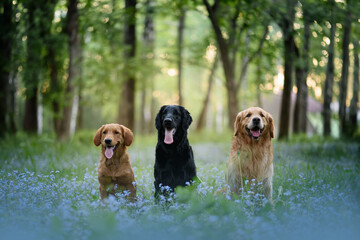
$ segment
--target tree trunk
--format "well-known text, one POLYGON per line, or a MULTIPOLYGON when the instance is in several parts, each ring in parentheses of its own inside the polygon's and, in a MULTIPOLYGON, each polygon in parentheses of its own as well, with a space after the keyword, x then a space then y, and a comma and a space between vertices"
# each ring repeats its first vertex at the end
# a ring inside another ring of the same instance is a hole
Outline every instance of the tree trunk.
POLYGON ((10 79, 10 71, 11 67, 10 65, 11 61, 12 39, 13 30, 12 32, 12 16, 13 12, 12 7, 12 0, 8 0, 4 1, 0 4, 0 9, 4 10, 0 14, 0 25, 2 26, 0 29, 0 137, 9 131, 9 124, 7 120, 7 116, 9 115, 10 95, 10 87, 9 83, 10 79))
POLYGON ((348 82, 349 62, 349 48, 351 28, 351 19, 350 6, 347 6, 346 18, 344 27, 344 31, 342 47, 342 71, 340 83, 339 107, 340 130, 340 134, 343 136, 346 135, 347 116, 346 111, 347 90, 348 86, 348 82))
POLYGON ((73 101, 72 106, 71 112, 70 125, 69 132, 69 136, 73 136, 75 133, 77 126, 77 121, 79 106, 79 96, 77 91, 76 93, 74 93, 73 101))
POLYGON ((238 93, 236 84, 235 79, 234 65, 231 60, 229 54, 229 46, 224 38, 222 34, 216 14, 213 9, 210 5, 207 0, 203 0, 207 10, 209 18, 212 24, 215 34, 218 45, 219 50, 223 68, 225 75, 226 86, 227 92, 228 116, 228 127, 232 130, 234 120, 236 117, 239 110, 237 97, 238 93))
MULTIPOLYGON (((76 122, 76 127, 75 131, 77 131, 83 128, 83 93, 83 81, 82 76, 80 79, 78 91, 78 108, 76 122)), ((81 70, 81 76, 82 74, 82 68, 81 70)))
POLYGON ((67 16, 66 29, 68 36, 69 58, 68 77, 66 85, 65 94, 65 102, 63 108, 63 110, 60 135, 57 137, 61 140, 69 139, 70 135, 70 127, 72 115, 73 102, 74 98, 74 85, 80 81, 81 73, 81 56, 82 52, 81 45, 81 39, 78 32, 78 21, 79 15, 77 5, 79 0, 68 0, 68 11, 67 16))
MULTIPOLYGON (((297 91, 294 109, 293 118, 293 133, 296 134, 300 133, 301 131, 300 127, 302 123, 302 119, 301 116, 306 113, 302 112, 301 105, 303 105, 303 101, 302 97, 303 93, 303 88, 302 81, 304 77, 303 78, 304 73, 305 75, 303 67, 301 66, 302 62, 301 55, 300 57, 297 53, 296 57, 297 57, 297 61, 295 64, 295 73, 296 73, 295 77, 296 81, 297 91)), ((297 52, 300 50, 298 48, 297 52)))
POLYGON ((300 119, 301 119, 300 126, 300 130, 303 134, 307 132, 307 118, 308 96, 308 88, 307 81, 309 65, 309 61, 310 41, 310 23, 309 21, 305 21, 304 28, 304 50, 303 59, 304 67, 303 71, 301 84, 302 88, 302 91, 300 95, 302 100, 301 104, 300 105, 300 114, 301 112, 300 119))
POLYGON ((289 135, 290 114, 291 100, 292 82, 293 60, 294 44, 293 36, 289 33, 287 33, 288 37, 284 37, 284 83, 282 98, 281 101, 281 110, 280 115, 279 132, 279 139, 283 139, 283 138, 287 139, 289 135))
POLYGON ((54 8, 57 0, 43 0, 41 1, 23 1, 24 8, 27 9, 28 18, 26 25, 27 30, 26 50, 27 52, 26 61, 23 78, 23 82, 25 87, 25 112, 23 125, 24 131, 34 133, 37 131, 39 119, 38 118, 38 89, 40 84, 44 78, 45 73, 44 64, 44 47, 47 43, 48 37, 50 33, 52 22, 54 15, 54 8))
POLYGON ((37 102, 38 104, 37 97, 37 89, 38 88, 34 87, 26 90, 26 95, 27 97, 25 103, 25 112, 23 126, 23 130, 26 132, 32 133, 36 133, 37 131, 37 125, 38 121, 37 114, 37 102))
POLYGON ((218 57, 216 56, 214 60, 208 80, 208 87, 206 95, 202 106, 203 106, 199 116, 197 125, 196 129, 197 131, 201 131, 204 128, 207 111, 210 99, 211 92, 215 76, 216 69, 218 65, 218 57))
POLYGON ((141 83, 142 87, 141 85, 140 102, 140 121, 139 132, 143 134, 146 132, 146 128, 147 126, 146 121, 145 117, 146 118, 145 114, 146 108, 146 85, 144 81, 142 81, 141 83))
POLYGON ((239 111, 237 96, 238 95, 235 86, 234 88, 232 84, 227 84, 227 90, 228 112, 228 127, 231 129, 233 129, 234 122, 239 111))
POLYGON ((287 139, 289 135, 290 115, 292 84, 293 57, 294 47, 293 42, 293 36, 290 34, 289 36, 284 38, 285 53, 284 56, 285 61, 284 68, 284 84, 282 97, 281 102, 280 122, 279 127, 279 139, 287 139))
POLYGON ((298 59, 296 65, 295 64, 296 80, 297 92, 294 110, 293 119, 293 131, 296 135, 296 133, 306 133, 307 113, 307 98, 308 94, 307 87, 307 83, 306 83, 308 71, 309 46, 310 34, 310 24, 307 19, 307 13, 306 9, 303 10, 304 22, 304 49, 302 55, 299 48, 297 47, 295 42, 293 43, 297 59, 298 59))
POLYGON ((184 102, 182 90, 182 86, 183 68, 183 55, 184 35, 185 24, 186 14, 186 9, 182 6, 180 10, 179 22, 178 29, 178 63, 177 61, 178 69, 178 81, 179 101, 179 105, 184 105, 184 102))
POLYGON ((25 112, 23 122, 23 130, 30 133, 36 133, 38 120, 37 115, 37 101, 38 87, 40 75, 39 64, 40 66, 42 61, 41 57, 42 45, 42 40, 40 36, 40 21, 36 21, 35 16, 35 12, 39 12, 37 4, 32 2, 28 2, 26 6, 28 11, 27 28, 27 33, 26 48, 27 54, 26 61, 23 78, 23 81, 26 88, 25 93, 25 112))
POLYGON ((83 60, 83 51, 82 46, 84 41, 83 40, 83 36, 79 36, 80 39, 79 44, 79 54, 80 52, 78 66, 77 66, 79 69, 79 75, 77 83, 78 87, 77 93, 78 97, 78 102, 77 113, 75 123, 75 127, 74 132, 83 128, 83 108, 84 104, 83 97, 84 84, 82 76, 83 76, 83 70, 82 66, 83 60))
POLYGON ((133 130, 134 129, 135 89, 135 71, 133 65, 135 60, 136 46, 136 33, 135 29, 136 19, 136 0, 125 0, 125 10, 124 43, 124 49, 123 54, 125 65, 123 73, 123 80, 122 95, 119 110, 119 118, 118 116, 119 123, 124 125, 133 130))
POLYGON ((157 102, 154 96, 153 95, 154 89, 155 91, 154 81, 152 81, 150 82, 151 86, 150 87, 151 91, 150 110, 150 119, 148 125, 149 133, 154 133, 155 129, 155 119, 158 109, 157 102))
POLYGON ((334 55, 335 35, 336 31, 335 8, 335 1, 333 0, 331 2, 332 6, 331 19, 331 21, 330 44, 328 50, 328 62, 326 71, 326 75, 324 88, 323 93, 324 91, 323 117, 323 122, 324 128, 323 135, 326 136, 330 136, 331 134, 331 107, 330 107, 332 100, 333 94, 334 72, 334 55))
POLYGON ((58 69, 55 56, 56 56, 55 50, 55 46, 51 45, 48 49, 48 59, 50 71, 50 92, 52 101, 53 121, 53 125, 56 136, 59 136, 61 132, 61 116, 62 114, 60 110, 61 110, 61 104, 62 98, 59 96, 61 91, 60 88, 58 78, 58 69))
POLYGON ((359 61, 359 41, 356 37, 353 41, 354 48, 353 53, 354 51, 354 62, 353 83, 353 94, 352 99, 350 104, 349 119, 349 134, 352 135, 357 132, 357 115, 359 99, 359 66, 360 68, 359 61))
POLYGON ((260 51, 256 67, 256 87, 257 105, 258 107, 262 108, 263 103, 262 102, 262 96, 261 92, 260 85, 264 83, 264 77, 263 75, 261 61, 262 57, 262 53, 260 51))
POLYGON ((15 74, 11 74, 8 92, 8 102, 9 100, 8 108, 8 112, 9 120, 8 124, 9 128, 8 131, 13 134, 15 134, 17 130, 16 123, 15 124, 16 106, 16 95, 17 91, 16 80, 15 74))
POLYGON ((133 130, 134 128, 134 106, 135 94, 134 96, 135 88, 135 78, 127 75, 128 74, 124 74, 126 80, 123 84, 122 99, 120 106, 121 106, 119 110, 120 117, 119 118, 119 123, 124 125, 133 130))
POLYGON ((294 43, 293 28, 293 24, 295 16, 295 5, 296 1, 292 0, 288 0, 286 6, 287 12, 285 16, 283 16, 279 24, 281 26, 283 34, 284 50, 284 85, 281 103, 280 121, 279 128, 279 139, 287 139, 289 135, 291 104, 292 81, 293 65, 295 48, 294 43))
POLYGON ((153 125, 150 126, 149 122, 153 122, 152 121, 151 117, 146 118, 147 109, 151 116, 151 102, 153 101, 152 90, 153 81, 154 73, 153 75, 154 63, 154 43, 155 39, 154 22, 154 14, 155 2, 152 0, 147 0, 145 3, 145 16, 143 38, 144 48, 142 52, 142 61, 145 68, 145 72, 142 76, 141 87, 141 92, 140 115, 140 132, 145 133, 149 132, 153 127, 153 125), (146 101, 150 97, 150 104, 146 101), (148 89, 149 86, 152 89, 148 89))

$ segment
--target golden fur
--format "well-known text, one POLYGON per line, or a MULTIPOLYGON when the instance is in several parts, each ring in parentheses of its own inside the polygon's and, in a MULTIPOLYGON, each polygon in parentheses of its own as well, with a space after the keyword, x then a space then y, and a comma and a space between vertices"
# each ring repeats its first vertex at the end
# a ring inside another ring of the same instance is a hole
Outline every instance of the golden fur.
POLYGON ((263 182, 264 195, 271 201, 272 195, 273 162, 273 149, 271 139, 274 138, 274 123, 270 114, 258 107, 252 107, 238 113, 234 125, 234 135, 231 147, 230 155, 225 176, 231 191, 237 194, 241 192, 240 188, 244 185, 243 180, 246 179, 250 181, 254 179, 258 182, 263 182), (256 130, 257 132, 256 137, 260 132, 260 136, 254 138, 250 129, 253 127, 254 120, 255 118, 260 127, 256 130))
POLYGON ((126 151, 127 147, 131 145, 134 137, 132 131, 123 125, 115 124, 107 124, 100 127, 95 134, 93 141, 96 146, 101 145, 101 151, 100 162, 98 166, 98 178, 100 185, 99 189, 100 191, 101 200, 107 197, 109 193, 111 194, 115 194, 116 190, 126 190, 130 191, 129 198, 131 201, 135 200, 136 195, 136 191, 134 175, 129 158, 129 155, 126 151), (106 148, 114 148, 112 147, 117 146, 113 151, 113 155, 108 159, 105 154, 106 148), (104 141, 107 140, 107 143, 104 141))

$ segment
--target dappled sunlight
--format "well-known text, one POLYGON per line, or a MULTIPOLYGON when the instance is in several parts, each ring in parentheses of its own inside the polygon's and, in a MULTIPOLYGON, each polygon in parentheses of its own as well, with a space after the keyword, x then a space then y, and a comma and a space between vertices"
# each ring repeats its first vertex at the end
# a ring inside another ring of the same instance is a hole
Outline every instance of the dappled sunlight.
POLYGON ((282 66, 278 65, 277 68, 277 74, 278 75, 274 76, 274 80, 273 91, 274 93, 278 93, 283 89, 284 81, 284 70, 282 66))

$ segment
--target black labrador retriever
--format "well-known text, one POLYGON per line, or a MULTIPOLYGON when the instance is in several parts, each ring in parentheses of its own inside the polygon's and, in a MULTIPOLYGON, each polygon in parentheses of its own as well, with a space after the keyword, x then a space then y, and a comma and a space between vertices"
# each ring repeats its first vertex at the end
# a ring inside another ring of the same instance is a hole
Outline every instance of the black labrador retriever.
POLYGON ((196 168, 193 156, 193 152, 187 137, 187 131, 192 121, 190 114, 184 107, 175 105, 163 105, 155 118, 155 125, 158 131, 158 142, 156 148, 156 159, 154 167, 154 173, 155 197, 158 202, 160 193, 166 196, 178 186, 185 186, 191 183, 196 174, 196 168))

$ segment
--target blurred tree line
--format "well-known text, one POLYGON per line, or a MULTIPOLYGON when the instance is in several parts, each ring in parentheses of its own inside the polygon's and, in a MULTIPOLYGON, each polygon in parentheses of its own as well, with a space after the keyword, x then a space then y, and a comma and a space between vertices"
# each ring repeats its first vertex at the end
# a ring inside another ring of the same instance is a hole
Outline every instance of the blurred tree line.
POLYGON ((286 138, 290 135, 291 93, 296 90, 296 97, 292 132, 297 133, 306 133, 308 96, 313 96, 323 103, 322 119, 324 137, 332 133, 330 120, 338 117, 342 136, 351 136, 357 131, 357 115, 359 103, 359 64, 360 2, 355 0, 129 0, 1 0, 0 8, 0 134, 13 133, 19 130, 31 133, 41 132, 45 120, 48 131, 54 131, 60 140, 65 140, 88 122, 101 122, 101 111, 105 111, 112 121, 117 121, 138 132, 147 133, 153 131, 153 120, 159 106, 170 101, 188 107, 197 106, 196 130, 204 129, 211 98, 217 97, 216 101, 225 106, 226 125, 231 128, 236 115, 248 102, 249 91, 255 96, 255 103, 261 107, 261 94, 272 91, 278 66, 282 66, 284 77, 280 109, 279 138, 286 138), (219 80, 224 88, 225 97, 212 94, 219 80), (183 69, 189 66, 195 66, 196 77, 189 79, 183 69), (205 81, 203 93, 193 99, 203 99, 196 102, 188 96, 198 94, 197 88, 205 81), (175 91, 166 86, 168 78, 175 76, 176 80, 175 91), (172 99, 167 101, 159 89, 171 92, 172 99), (339 102, 338 112, 334 113, 330 106, 335 102, 339 102), (199 68, 203 73, 204 81, 199 80, 199 68), (187 92, 183 84, 190 85, 187 92))

